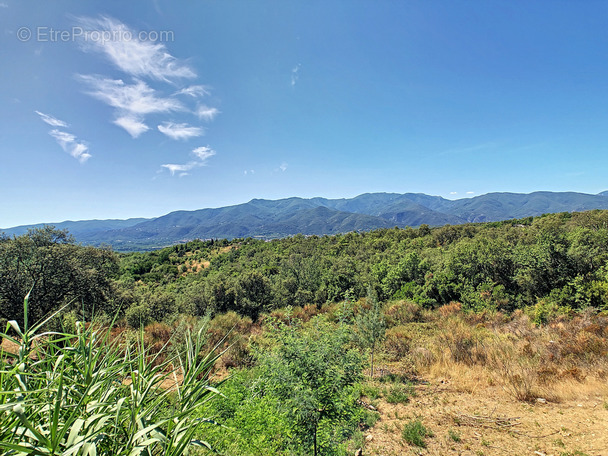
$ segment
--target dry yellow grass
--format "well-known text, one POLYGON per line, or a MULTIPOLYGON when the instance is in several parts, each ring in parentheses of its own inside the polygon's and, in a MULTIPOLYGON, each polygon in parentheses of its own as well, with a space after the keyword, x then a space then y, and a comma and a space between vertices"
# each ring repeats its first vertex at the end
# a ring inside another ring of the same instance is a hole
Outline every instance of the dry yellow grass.
MULTIPOLYGON (((432 378, 425 384, 419 384, 415 387, 417 395, 407 404, 390 404, 381 398, 376 403, 381 418, 374 427, 368 430, 364 455, 394 456, 407 454, 428 455, 550 455, 556 456, 577 455, 599 456, 608 454, 608 428, 607 385, 592 381, 575 386, 569 382, 561 382, 555 385, 559 403, 544 399, 530 403, 515 400, 498 385, 492 385, 481 369, 462 366, 457 370, 439 378, 432 378), (435 436, 426 439, 427 448, 409 446, 400 436, 404 424, 418 418, 435 436)), ((446 374, 440 369, 437 374, 446 374)))

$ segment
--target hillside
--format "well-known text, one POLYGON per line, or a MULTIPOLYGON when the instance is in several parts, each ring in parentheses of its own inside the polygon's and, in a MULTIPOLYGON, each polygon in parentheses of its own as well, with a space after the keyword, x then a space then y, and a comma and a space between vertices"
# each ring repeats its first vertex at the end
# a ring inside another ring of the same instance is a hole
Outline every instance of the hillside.
MULTIPOLYGON (((437 226, 506 220, 559 212, 576 212, 597 209, 608 209, 608 199, 605 192, 595 195, 571 192, 535 192, 530 194, 508 193, 491 193, 471 198, 453 200, 417 193, 366 193, 350 199, 302 198, 295 197, 277 200, 254 199, 246 203, 227 207, 189 211, 176 211, 154 219, 147 219, 70 221, 54 224, 57 228, 69 230, 79 242, 91 245, 110 244, 117 250, 139 250, 160 247, 195 239, 255 237, 266 238, 278 238, 297 234, 314 235, 324 235, 355 231, 367 231, 379 228, 428 225, 437 226)), ((4 229, 6 235, 19 235, 40 224, 4 229)))

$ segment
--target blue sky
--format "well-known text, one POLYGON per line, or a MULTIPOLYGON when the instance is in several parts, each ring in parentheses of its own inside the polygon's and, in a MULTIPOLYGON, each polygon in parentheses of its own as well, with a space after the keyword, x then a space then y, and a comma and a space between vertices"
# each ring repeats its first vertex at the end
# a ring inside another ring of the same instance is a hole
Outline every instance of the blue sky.
POLYGON ((352 197, 365 192, 419 192, 451 198, 464 198, 495 191, 528 192, 539 190, 597 193, 608 188, 608 3, 601 1, 353 1, 110 1, 62 1, 0 0, 0 227, 66 220, 153 217, 175 210, 189 210, 243 203, 253 198, 314 197, 352 197))

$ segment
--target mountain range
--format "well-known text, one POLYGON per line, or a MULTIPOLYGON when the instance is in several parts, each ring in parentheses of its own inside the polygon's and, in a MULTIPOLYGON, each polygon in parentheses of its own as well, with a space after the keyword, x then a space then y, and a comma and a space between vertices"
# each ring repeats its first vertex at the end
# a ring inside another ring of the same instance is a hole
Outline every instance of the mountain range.
MULTIPOLYGON (((300 233, 306 235, 320 235, 394 227, 416 226, 427 224, 431 226, 507 220, 558 212, 575 212, 596 209, 608 209, 608 191, 596 195, 572 192, 547 192, 541 191, 527 194, 513 193, 490 193, 470 198, 452 200, 420 193, 366 193, 350 199, 302 198, 295 197, 277 200, 254 199, 246 203, 226 207, 188 211, 175 211, 157 218, 147 219, 67 221, 53 224, 57 228, 66 229, 81 243, 89 245, 109 244, 116 250, 139 250, 155 248, 195 239, 251 237, 268 238, 284 237, 300 233)), ((43 226, 43 224, 19 226, 2 230, 6 235, 22 235, 29 229, 43 226)))

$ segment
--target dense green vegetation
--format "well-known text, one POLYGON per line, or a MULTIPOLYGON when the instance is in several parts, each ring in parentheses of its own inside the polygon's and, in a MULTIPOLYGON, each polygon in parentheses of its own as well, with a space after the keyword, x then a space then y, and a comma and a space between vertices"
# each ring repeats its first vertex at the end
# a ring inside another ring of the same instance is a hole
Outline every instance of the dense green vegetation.
POLYGON ((202 315, 232 310, 255 319, 262 313, 290 305, 321 304, 341 301, 351 294, 355 299, 366 295, 370 287, 381 301, 397 298, 407 299, 428 307, 436 307, 456 300, 469 310, 497 309, 507 311, 525 307, 578 309, 590 306, 605 310, 608 305, 608 227, 608 211, 592 211, 583 213, 564 213, 504 222, 411 229, 384 229, 370 232, 318 237, 297 236, 268 242, 250 239, 227 241, 197 241, 147 253, 128 254, 122 257, 117 285, 127 306, 139 306, 144 319, 162 319, 174 312, 202 315), (202 266, 196 273, 192 272, 195 264, 202 266))
POLYGON ((200 316, 233 310, 255 320, 262 313, 290 305, 322 304, 366 296, 370 288, 381 302, 395 298, 407 299, 433 308, 456 300, 469 310, 498 309, 508 311, 525 307, 578 309, 590 306, 605 310, 608 305, 608 211, 592 211, 581 213, 563 213, 512 221, 412 229, 388 229, 331 236, 297 236, 269 241, 249 239, 194 241, 151 252, 124 254, 118 257, 110 251, 77 246, 65 233, 46 228, 13 238, 0 237, 0 317, 19 320, 22 299, 32 286, 33 315, 39 317, 69 300, 78 311, 118 312, 133 324, 160 321, 179 313, 200 316))

